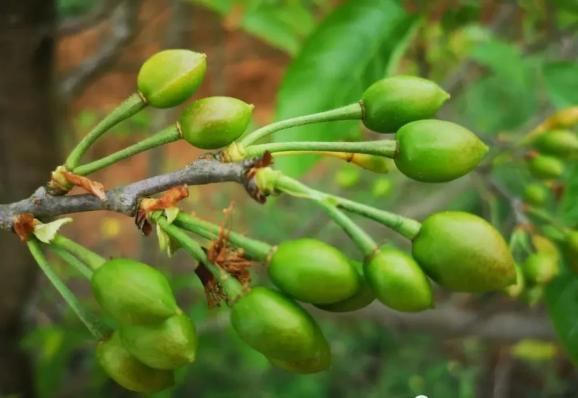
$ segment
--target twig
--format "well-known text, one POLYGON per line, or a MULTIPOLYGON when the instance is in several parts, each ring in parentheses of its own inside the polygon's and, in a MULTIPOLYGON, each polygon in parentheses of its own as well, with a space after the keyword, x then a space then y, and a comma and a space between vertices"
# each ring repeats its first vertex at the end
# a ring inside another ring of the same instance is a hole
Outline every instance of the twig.
POLYGON ((73 17, 67 18, 61 21, 57 28, 57 32, 59 36, 67 35, 71 35, 90 28, 102 21, 109 16, 118 4, 120 0, 102 0, 100 5, 96 7, 96 9, 90 12, 77 17, 73 17))
POLYGON ((198 185, 222 182, 237 182, 248 188, 248 182, 245 175, 246 169, 251 166, 251 162, 233 163, 222 163, 216 160, 208 159, 199 159, 182 169, 172 172, 152 177, 121 187, 106 191, 106 199, 101 200, 93 195, 51 196, 44 187, 38 188, 29 198, 13 203, 0 205, 0 230, 11 230, 14 217, 23 213, 30 213, 39 219, 50 218, 70 213, 103 210, 112 211, 131 216, 135 214, 140 199, 161 192, 178 185, 198 185))

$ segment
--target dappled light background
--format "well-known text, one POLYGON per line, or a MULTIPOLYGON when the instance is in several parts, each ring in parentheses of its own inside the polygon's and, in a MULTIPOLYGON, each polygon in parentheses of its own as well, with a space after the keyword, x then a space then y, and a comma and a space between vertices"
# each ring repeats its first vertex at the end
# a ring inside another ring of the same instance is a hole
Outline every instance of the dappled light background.
MULTIPOLYGON (((49 77, 32 73, 19 79, 0 75, 0 103, 27 102, 37 105, 19 113, 3 105, 0 124, 18 116, 42 120, 46 105, 14 87, 32 76, 46 80, 43 98, 50 96, 50 120, 35 127, 39 134, 28 134, 19 121, 0 127, 0 200, 6 202, 24 197, 45 180, 71 147, 99 120, 136 89, 136 74, 143 60, 163 48, 188 48, 208 54, 208 73, 194 98, 217 95, 233 96, 255 105, 252 129, 307 107, 313 111, 348 103, 376 78, 390 74, 415 74, 435 80, 453 96, 439 115, 469 127, 491 146, 509 134, 528 131, 557 109, 578 104, 578 8, 573 0, 494 1, 441 0, 429 1, 360 0, 369 20, 356 22, 356 13, 339 20, 340 27, 328 29, 322 25, 337 9, 357 0, 21 0, 0 5, 0 14, 8 21, 25 7, 36 8, 26 29, 49 26, 50 54, 39 55, 49 70, 49 77), (33 155, 24 162, 9 149, 28 142, 52 153, 50 160, 33 155), (360 25, 375 24, 375 37, 356 37, 360 25), (284 80, 287 69, 301 69, 290 88, 284 80), (24 186, 19 176, 24 167, 36 176, 24 186), (39 3, 52 3, 54 11, 40 15, 39 3), (359 53, 367 42, 375 41, 373 54, 359 53), (326 29, 324 40, 311 41, 321 28, 326 29), (397 25, 388 31, 381 28, 381 19, 397 25), (53 130, 53 140, 41 135, 42 128, 53 130)), ((196 362, 179 371, 177 387, 157 397, 416 397, 578 397, 578 373, 558 343, 542 303, 512 299, 500 293, 478 295, 454 294, 436 288, 436 308, 419 314, 400 314, 376 302, 361 311, 343 315, 323 312, 308 306, 330 340, 335 362, 330 371, 304 377, 273 369, 265 358, 243 344, 229 326, 227 308, 207 309, 203 288, 194 275, 194 262, 180 251, 171 259, 159 251, 155 235, 143 237, 129 217, 102 212, 77 215, 62 231, 106 257, 133 257, 167 270, 181 306, 194 318, 201 338, 196 362)), ((0 237, 9 254, 0 261, 0 278, 15 278, 2 292, 6 305, 0 305, 3 347, 0 352, 0 397, 27 390, 22 396, 53 397, 133 397, 106 377, 94 360, 94 342, 41 274, 33 271, 14 238, 0 237)), ((506 235, 513 215, 506 205, 496 210, 492 193, 483 187, 483 173, 473 173, 446 184, 413 183, 392 167, 390 174, 374 174, 335 159, 297 158, 283 161, 280 166, 315 187, 418 219, 438 210, 461 209, 501 222, 506 235)), ((350 239, 310 203, 287 197, 272 197, 265 206, 252 201, 236 183, 192 187, 183 207, 196 215, 273 244, 296 237, 316 237, 343 249, 351 258, 361 257, 350 239)), ((123 161, 90 177, 110 188, 185 166, 203 152, 179 141, 123 161)), ((88 154, 94 159, 137 142, 176 120, 182 107, 165 110, 147 109, 117 127, 88 154)), ((327 125, 314 133, 349 140, 378 138, 377 134, 349 124, 327 125)), ((408 242, 377 224, 355 219, 381 244, 389 242, 409 251, 408 242)), ((73 289, 94 307, 86 281, 63 267, 60 271, 73 289)), ((7 21, 0 45, 37 36, 23 29, 13 37, 7 21)), ((523 188, 515 175, 506 175, 501 182, 517 193, 523 188)), ((267 283, 262 265, 254 265, 254 283, 267 283)))

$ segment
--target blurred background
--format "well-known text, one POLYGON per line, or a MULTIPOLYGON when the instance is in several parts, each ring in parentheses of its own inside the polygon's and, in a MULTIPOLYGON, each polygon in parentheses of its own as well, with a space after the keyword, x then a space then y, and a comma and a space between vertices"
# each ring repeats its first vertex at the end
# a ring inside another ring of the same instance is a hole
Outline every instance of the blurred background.
MULTIPOLYGON (((440 116, 464 124, 492 144, 509 135, 524 134, 558 109, 578 104, 578 2, 574 0, 406 0, 1 0, 0 13, 0 203, 22 199, 43 183, 76 141, 102 117, 135 90, 137 70, 145 59, 162 48, 188 48, 208 54, 208 73, 195 98, 211 95, 235 96, 255 105, 254 128, 280 118, 331 108, 355 101, 368 84, 386 75, 400 73, 419 75, 439 82, 453 97, 440 116)), ((226 309, 208 310, 192 261, 178 252, 172 260, 157 251, 156 237, 143 238, 129 218, 108 213, 80 214, 63 232, 105 256, 131 256, 168 270, 181 304, 197 322, 201 342, 196 362, 178 373, 178 386, 158 397, 416 397, 578 397, 578 372, 559 346, 544 307, 538 299, 513 300, 502 294, 468 295, 436 291, 437 309, 409 316, 391 311, 376 303, 356 313, 336 315, 311 309, 331 342, 335 360, 331 371, 302 377, 271 368, 265 358, 242 344, 229 327, 226 309)), ((96 364, 91 337, 40 273, 16 237, 3 233, 0 244, 0 397, 129 397, 135 395, 116 386, 96 364)), ((476 173, 442 185, 415 183, 393 171, 387 175, 372 174, 334 159, 283 158, 278 166, 318 188, 419 219, 439 209, 463 209, 494 219, 508 236, 512 225, 512 211, 495 199, 476 173)), ((239 185, 192 186, 185 207, 200 216, 272 243, 295 237, 315 236, 339 247, 355 258, 355 246, 311 204, 281 196, 262 206, 250 200, 239 185), (221 210, 233 204, 235 209, 228 219, 221 210)), ((109 188, 182 167, 201 153, 184 143, 175 143, 122 162, 93 176, 109 188)), ((177 118, 180 110, 145 110, 118 127, 89 154, 95 159, 145 138, 177 118)), ((284 137, 354 139, 378 137, 355 123, 343 122, 292 131, 284 137)), ((62 266, 61 273, 75 291, 93 305, 86 282, 62 266)), ((407 244, 382 227, 359 221, 380 242, 392 241, 407 249, 407 244)), ((522 191, 525 179, 504 169, 498 177, 514 195, 522 191)), ((577 203, 568 196, 562 216, 576 225, 577 203)), ((575 166, 564 178, 577 191, 578 171, 575 166)))

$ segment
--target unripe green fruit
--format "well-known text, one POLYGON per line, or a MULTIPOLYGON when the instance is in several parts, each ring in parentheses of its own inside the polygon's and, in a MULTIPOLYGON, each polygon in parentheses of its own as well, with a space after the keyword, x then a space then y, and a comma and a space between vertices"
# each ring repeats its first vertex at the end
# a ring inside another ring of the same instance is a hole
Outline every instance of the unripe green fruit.
POLYGON ((105 313, 117 321, 124 324, 146 324, 162 322, 167 318, 177 314, 178 308, 168 281, 161 272, 152 267, 134 260, 118 258, 106 262, 94 272, 91 281, 93 294, 105 313))
POLYGON ((251 119, 254 106, 232 97, 220 97, 218 96, 205 98, 195 101, 184 110, 179 120, 182 135, 185 140, 192 145, 204 149, 214 149, 226 146, 234 141, 242 135, 246 129, 251 119))
POLYGON ((175 106, 183 102, 193 94, 203 80, 206 69, 206 55, 188 50, 182 49, 172 49, 159 52, 150 57, 142 66, 137 77, 138 90, 151 106, 159 108, 166 108, 175 106))
POLYGON ((546 186, 537 183, 533 183, 526 186, 524 190, 523 197, 525 202, 533 206, 540 207, 544 206, 548 200, 549 194, 549 190, 546 186))
POLYGON ((574 132, 567 130, 551 130, 543 133, 537 137, 534 146, 543 153, 555 156, 567 157, 578 153, 578 137, 574 132))
POLYGON ((528 163, 528 167, 530 171, 535 177, 543 179, 552 179, 560 177, 564 172, 565 167, 563 162, 558 158, 547 155, 537 155, 530 158, 528 163))
POLYGON ((446 182, 462 176, 466 174, 478 165, 488 151, 488 147, 472 132, 454 123, 433 119, 414 121, 406 124, 397 132, 396 136, 398 143, 398 151, 395 162, 400 171, 410 178, 424 182, 446 182))
POLYGON ((321 241, 313 239, 300 239, 291 241, 286 241, 280 244, 271 258, 268 270, 269 276, 272 281, 279 289, 298 300, 315 304, 326 304, 335 303, 347 299, 356 293, 360 286, 359 276, 346 257, 337 249, 321 241))
POLYGON ((174 376, 173 371, 154 369, 140 362, 126 350, 122 344, 117 332, 115 332, 111 337, 106 340, 99 343, 96 350, 97 359, 99 363, 109 376, 124 388, 136 392, 149 394, 163 390, 170 387, 174 384, 174 376))
POLYGON ((384 133, 392 133, 408 122, 432 117, 450 96, 435 83, 429 80, 413 76, 395 76, 375 82, 363 93, 361 101, 364 109, 363 120, 365 126, 374 131, 384 133))
POLYGON ((413 256, 430 277, 442 286, 451 290, 465 292, 483 292, 501 289, 515 282, 516 276, 514 261, 507 244, 497 230, 484 219, 469 213, 452 211, 447 211, 434 214, 425 219, 419 232, 413 241, 413 256))
POLYGON ((320 343, 320 349, 316 351, 315 355, 313 357, 302 360, 282 360, 271 358, 269 358, 270 362, 275 366, 284 370, 291 372, 303 374, 317 373, 328 369, 331 363, 331 355, 330 348, 326 340, 322 339, 320 343))
POLYGON ((321 370, 330 366, 330 356, 325 353, 328 344, 318 326, 311 316, 296 303, 279 292, 263 287, 255 287, 247 294, 236 302, 231 309, 231 322, 233 327, 244 342, 267 357, 276 361, 295 364, 308 362, 317 363, 315 367, 321 370))
POLYGON ((363 267, 362 263, 353 260, 349 260, 352 265, 358 273, 360 283, 357 292, 352 296, 336 303, 328 304, 316 305, 317 307, 326 311, 335 312, 351 312, 365 307, 375 300, 376 296, 366 279, 363 272, 363 267))
POLYGON ((187 315, 175 315, 160 323, 147 325, 122 325, 119 331, 122 343, 130 353, 140 361, 153 368, 160 369, 174 369, 194 361, 198 342, 194 324, 187 315))
POLYGON ((365 265, 365 272, 367 280, 378 298, 385 305, 398 311, 411 312, 417 312, 434 307, 431 286, 425 274, 411 256, 393 247, 381 247, 365 265))
POLYGON ((523 271, 526 279, 533 284, 545 284, 554 278, 559 272, 559 265, 556 257, 548 253, 540 252, 530 254, 524 263, 523 271))

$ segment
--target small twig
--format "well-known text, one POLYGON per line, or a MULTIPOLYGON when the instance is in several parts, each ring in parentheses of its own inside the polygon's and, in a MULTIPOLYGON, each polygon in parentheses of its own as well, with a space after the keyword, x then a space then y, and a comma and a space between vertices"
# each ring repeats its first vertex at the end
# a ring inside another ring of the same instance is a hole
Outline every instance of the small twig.
POLYGON ((70 35, 77 33, 90 28, 101 22, 109 16, 118 4, 120 0, 102 0, 100 5, 95 8, 95 10, 80 16, 67 18, 61 21, 57 28, 57 32, 59 36, 70 35))
POLYGON ((44 187, 39 188, 29 198, 13 203, 0 205, 0 230, 11 230, 15 216, 24 213, 30 213, 36 218, 43 219, 71 213, 104 210, 111 211, 131 216, 135 216, 139 199, 159 193, 178 185, 199 185, 222 182, 237 182, 248 188, 248 181, 246 175, 247 168, 252 166, 252 162, 234 163, 225 164, 213 159, 198 159, 185 168, 172 172, 152 177, 121 187, 106 191, 105 199, 101 200, 92 195, 51 196, 44 187))

